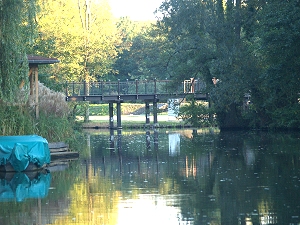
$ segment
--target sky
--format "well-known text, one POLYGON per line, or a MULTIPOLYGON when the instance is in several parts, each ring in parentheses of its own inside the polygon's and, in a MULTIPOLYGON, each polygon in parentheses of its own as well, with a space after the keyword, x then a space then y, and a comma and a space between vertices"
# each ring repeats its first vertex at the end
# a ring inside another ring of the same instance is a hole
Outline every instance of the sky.
POLYGON ((136 21, 137 20, 154 20, 156 19, 154 14, 153 13, 161 4, 164 0, 110 0, 110 3, 113 15, 118 18, 119 17, 128 16, 132 20, 136 21))

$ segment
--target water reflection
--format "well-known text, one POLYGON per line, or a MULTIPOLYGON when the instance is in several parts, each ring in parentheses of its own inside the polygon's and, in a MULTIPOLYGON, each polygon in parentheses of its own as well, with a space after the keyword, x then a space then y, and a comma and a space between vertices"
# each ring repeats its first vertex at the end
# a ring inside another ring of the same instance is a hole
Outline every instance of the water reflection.
POLYGON ((82 143, 86 143, 86 147, 81 154, 81 159, 70 164, 69 168, 63 171, 51 172, 52 180, 48 196, 40 200, 40 220, 34 219, 32 212, 37 212, 37 202, 29 199, 21 203, 17 202, 5 202, 0 209, 0 224, 21 224, 19 217, 25 218, 27 224, 105 224, 109 225, 136 224, 197 224, 244 225, 273 224, 300 224, 300 194, 299 190, 300 182, 300 133, 294 133, 289 134, 258 132, 230 132, 220 133, 214 130, 202 130, 194 131, 190 130, 172 131, 161 130, 129 131, 99 131, 87 134, 82 143))
POLYGON ((176 133, 171 133, 167 136, 169 136, 169 155, 172 156, 180 155, 180 134, 176 133))
POLYGON ((51 177, 50 173, 46 172, 4 172, 0 174, 0 202, 7 201, 14 201, 21 202, 29 198, 43 198, 47 196, 50 185, 51 177))

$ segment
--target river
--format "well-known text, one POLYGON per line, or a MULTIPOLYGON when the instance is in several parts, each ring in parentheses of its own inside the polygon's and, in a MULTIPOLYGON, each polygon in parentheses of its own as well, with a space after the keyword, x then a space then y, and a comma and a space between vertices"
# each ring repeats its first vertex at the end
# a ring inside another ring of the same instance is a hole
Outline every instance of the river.
POLYGON ((134 225, 166 225, 201 224, 227 225, 300 224, 300 132, 276 132, 250 131, 220 132, 216 129, 201 129, 197 130, 141 130, 112 132, 101 130, 85 132, 81 142, 80 159, 59 164, 48 173, 35 174, 33 177, 25 174, 2 175, 0 191, 0 224, 19 225, 43 224, 134 225))

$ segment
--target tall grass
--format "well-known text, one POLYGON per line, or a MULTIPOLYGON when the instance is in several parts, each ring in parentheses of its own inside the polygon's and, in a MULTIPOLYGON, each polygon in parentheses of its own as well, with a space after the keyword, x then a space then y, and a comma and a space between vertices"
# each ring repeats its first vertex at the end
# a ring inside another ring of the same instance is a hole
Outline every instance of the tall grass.
POLYGON ((44 114, 46 113, 41 113, 40 116, 39 120, 36 121, 35 128, 36 133, 46 138, 48 141, 57 142, 63 141, 64 142, 69 142, 76 138, 75 136, 75 132, 73 128, 73 122, 69 121, 67 117, 58 117, 54 115, 44 114))
POLYGON ((35 124, 34 119, 28 108, 28 107, 21 105, 11 105, 1 102, 0 105, 0 119, 1 123, 0 130, 0 135, 6 136, 9 135, 16 135, 33 134, 35 130, 35 124))
POLYGON ((63 93, 53 91, 41 84, 39 84, 39 118, 35 119, 35 104, 33 96, 29 97, 27 104, 15 104, 4 102, 0 102, 0 135, 25 135, 36 134, 42 136, 48 140, 48 142, 65 141, 70 141, 75 138, 75 133, 73 128, 74 124, 73 120, 69 119, 70 110, 63 93))

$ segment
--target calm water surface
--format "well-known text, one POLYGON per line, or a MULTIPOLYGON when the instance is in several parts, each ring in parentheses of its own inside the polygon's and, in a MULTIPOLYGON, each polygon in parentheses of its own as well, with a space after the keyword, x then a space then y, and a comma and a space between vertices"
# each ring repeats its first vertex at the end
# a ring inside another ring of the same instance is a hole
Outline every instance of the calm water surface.
POLYGON ((67 164, 63 163, 55 167, 47 174, 29 174, 1 175, 0 198, 0 224, 41 224, 136 225, 148 225, 218 224, 223 225, 300 224, 300 133, 234 132, 219 132, 215 130, 198 130, 197 133, 191 130, 129 131, 120 132, 99 131, 86 133, 82 143, 80 159, 67 164))

